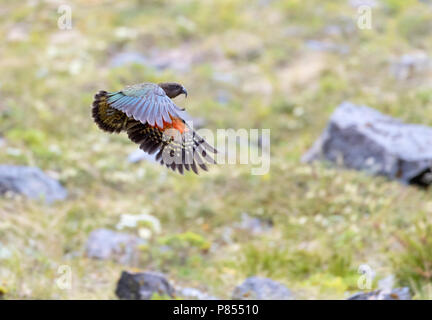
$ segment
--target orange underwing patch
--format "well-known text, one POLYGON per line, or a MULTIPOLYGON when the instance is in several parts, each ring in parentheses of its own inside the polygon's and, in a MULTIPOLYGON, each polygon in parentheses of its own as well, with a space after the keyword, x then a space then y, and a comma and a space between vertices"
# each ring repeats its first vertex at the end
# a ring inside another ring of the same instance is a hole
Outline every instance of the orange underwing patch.
POLYGON ((164 121, 163 122, 163 126, 161 129, 159 126, 155 125, 156 128, 157 126, 160 130, 164 131, 168 129, 173 128, 177 130, 182 134, 188 130, 182 120, 178 118, 170 118, 172 119, 172 123, 168 123, 164 121))

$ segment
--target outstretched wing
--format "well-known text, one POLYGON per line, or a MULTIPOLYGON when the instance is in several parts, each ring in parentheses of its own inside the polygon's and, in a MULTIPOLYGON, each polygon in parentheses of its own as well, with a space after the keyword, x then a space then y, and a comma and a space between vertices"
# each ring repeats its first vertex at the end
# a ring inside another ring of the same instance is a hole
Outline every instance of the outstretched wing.
POLYGON ((95 95, 92 107, 92 115, 94 120, 100 129, 112 133, 118 133, 124 130, 129 120, 126 114, 109 106, 107 102, 107 91, 100 91, 95 95))
POLYGON ((155 84, 151 83, 143 83, 126 87, 126 88, 118 92, 108 93, 108 97, 107 101, 110 107, 114 108, 123 112, 129 117, 134 119, 144 124, 148 123, 152 126, 156 125, 162 129, 165 123, 172 123, 172 118, 183 118, 184 114, 183 110, 174 104, 172 100, 168 97, 162 88, 155 84))
MULTIPOLYGON (((206 171, 208 170, 206 164, 209 163, 214 164, 215 160, 209 154, 218 152, 195 132, 182 121, 184 125, 184 130, 178 130, 171 126, 162 129, 135 121, 128 124, 127 129, 127 133, 130 140, 140 145, 142 150, 150 154, 157 152, 156 158, 161 164, 166 166, 183 174, 184 170, 191 170, 198 174, 198 166, 206 171)), ((180 119, 173 119, 178 121, 180 119)))

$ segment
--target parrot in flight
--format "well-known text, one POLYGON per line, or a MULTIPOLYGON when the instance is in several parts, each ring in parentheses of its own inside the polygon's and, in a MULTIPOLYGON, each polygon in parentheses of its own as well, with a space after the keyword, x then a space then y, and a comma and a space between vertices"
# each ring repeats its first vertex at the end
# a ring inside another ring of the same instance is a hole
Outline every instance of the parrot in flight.
POLYGON ((138 145, 144 151, 150 154, 156 153, 156 160, 167 167, 182 174, 187 170, 191 170, 198 175, 198 165, 202 170, 208 171, 206 163, 216 163, 210 154, 214 154, 218 152, 194 131, 185 121, 186 112, 171 100, 181 94, 188 95, 186 90, 181 84, 169 82, 171 83, 144 83, 127 86, 122 90, 115 92, 99 91, 94 97, 92 108, 93 119, 100 129, 110 133, 119 133, 125 130, 129 139, 138 145))

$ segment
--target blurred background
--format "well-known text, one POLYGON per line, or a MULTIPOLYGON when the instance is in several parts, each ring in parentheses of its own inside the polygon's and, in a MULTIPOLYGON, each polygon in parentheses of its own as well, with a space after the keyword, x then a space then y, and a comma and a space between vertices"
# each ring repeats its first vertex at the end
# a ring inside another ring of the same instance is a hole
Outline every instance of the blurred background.
POLYGON ((217 298, 230 299, 234 288, 250 276, 267 277, 289 288, 296 299, 343 299, 360 290, 358 266, 366 263, 373 271, 370 290, 377 289, 379 280, 392 278, 397 286, 408 286, 416 299, 432 299, 432 246, 432 192, 356 171, 338 169, 322 163, 304 164, 300 159, 322 132, 335 108, 344 100, 366 105, 407 122, 432 125, 432 81, 430 68, 432 5, 426 1, 408 0, 289 0, 238 0, 46 1, 32 0, 17 2, 2 0, 0 10, 0 164, 35 167, 30 176, 51 179, 54 199, 32 199, 31 190, 20 195, 3 189, 0 199, 0 296, 7 299, 116 299, 115 287, 123 270, 163 272, 177 288, 190 287, 217 298), (90 113, 94 94, 99 90, 116 91, 131 83, 174 81, 182 83, 190 92, 186 101, 182 96, 175 100, 206 128, 271 128, 271 169, 266 175, 251 175, 251 165, 213 165, 208 173, 179 175, 147 160, 132 162, 128 156, 138 148, 123 135, 109 135, 96 128, 90 113), (358 27, 359 5, 371 7, 371 29, 358 27), (71 29, 67 24, 68 7, 71 14, 71 29))

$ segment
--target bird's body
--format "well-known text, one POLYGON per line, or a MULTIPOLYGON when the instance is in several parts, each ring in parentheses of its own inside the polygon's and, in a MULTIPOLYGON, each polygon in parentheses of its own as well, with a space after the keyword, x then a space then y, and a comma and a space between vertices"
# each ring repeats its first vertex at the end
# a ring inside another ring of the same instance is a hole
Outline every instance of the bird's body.
POLYGON ((159 84, 149 83, 142 83, 125 87, 123 90, 115 92, 100 91, 95 97, 92 111, 93 119, 102 130, 112 133, 118 133, 126 131, 130 140, 140 145, 141 149, 151 154, 157 152, 156 159, 172 169, 183 173, 184 169, 198 173, 197 165, 207 171, 206 162, 215 163, 208 153, 216 153, 215 149, 210 146, 203 138, 199 137, 193 129, 188 126, 184 120, 185 116, 185 111, 174 104, 171 99, 183 93, 188 95, 184 87, 176 83, 163 83, 159 84))

